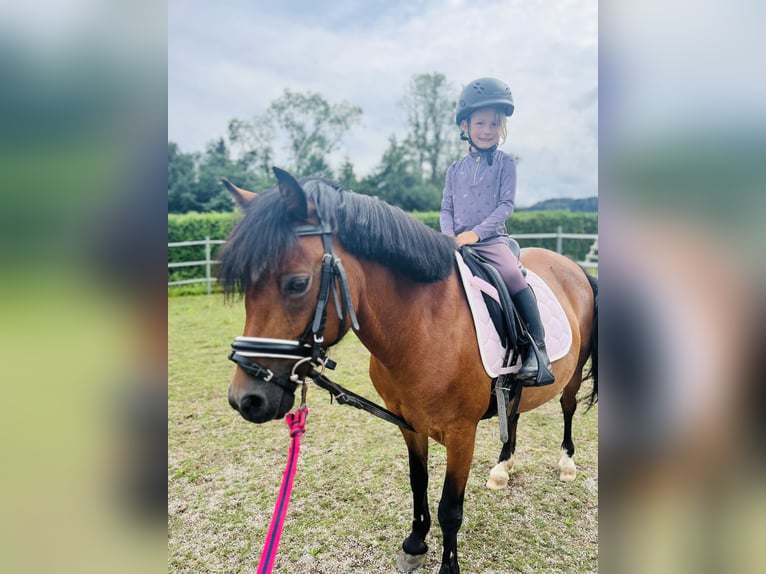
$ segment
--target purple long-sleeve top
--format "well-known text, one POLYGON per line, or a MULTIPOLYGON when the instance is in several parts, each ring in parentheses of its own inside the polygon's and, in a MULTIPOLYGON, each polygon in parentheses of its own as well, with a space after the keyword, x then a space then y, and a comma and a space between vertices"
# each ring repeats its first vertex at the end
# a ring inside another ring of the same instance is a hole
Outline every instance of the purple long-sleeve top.
POLYGON ((447 172, 440 213, 440 226, 443 234, 456 236, 463 232, 473 230, 478 236, 481 242, 488 244, 502 241, 507 234, 504 221, 513 213, 516 189, 516 163, 514 157, 496 149, 491 167, 480 154, 470 153, 451 165, 447 172))

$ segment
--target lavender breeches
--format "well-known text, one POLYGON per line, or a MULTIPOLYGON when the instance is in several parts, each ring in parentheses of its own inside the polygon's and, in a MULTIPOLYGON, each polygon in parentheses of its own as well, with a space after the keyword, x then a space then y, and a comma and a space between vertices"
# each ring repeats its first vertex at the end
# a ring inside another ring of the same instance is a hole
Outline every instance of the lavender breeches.
POLYGON ((486 244, 476 243, 469 246, 494 265, 505 282, 511 295, 514 295, 527 287, 527 283, 518 266, 518 260, 505 242, 498 242, 500 243, 486 244))

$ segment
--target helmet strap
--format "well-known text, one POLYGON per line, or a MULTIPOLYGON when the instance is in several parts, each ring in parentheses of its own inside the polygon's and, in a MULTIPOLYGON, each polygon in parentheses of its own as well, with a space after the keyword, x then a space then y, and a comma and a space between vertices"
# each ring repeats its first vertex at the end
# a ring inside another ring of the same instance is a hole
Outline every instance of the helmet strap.
POLYGON ((468 127, 469 133, 467 134, 461 130, 461 140, 468 142, 471 148, 475 149, 480 156, 484 156, 489 166, 493 165, 494 154, 499 144, 495 144, 489 148, 485 149, 479 148, 473 141, 470 135, 470 127, 468 127))

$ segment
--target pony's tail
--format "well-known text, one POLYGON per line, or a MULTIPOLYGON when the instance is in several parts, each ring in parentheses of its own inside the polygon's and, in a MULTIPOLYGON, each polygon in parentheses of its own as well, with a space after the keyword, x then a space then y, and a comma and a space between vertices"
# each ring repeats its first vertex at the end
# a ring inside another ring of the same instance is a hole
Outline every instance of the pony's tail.
POLYGON ((596 278, 589 273, 585 272, 587 278, 594 295, 594 299, 593 322, 591 340, 591 353, 590 351, 591 364, 590 368, 586 375, 586 378, 592 378, 593 382, 593 389, 588 398, 588 408, 592 407, 598 400, 598 283, 596 278))

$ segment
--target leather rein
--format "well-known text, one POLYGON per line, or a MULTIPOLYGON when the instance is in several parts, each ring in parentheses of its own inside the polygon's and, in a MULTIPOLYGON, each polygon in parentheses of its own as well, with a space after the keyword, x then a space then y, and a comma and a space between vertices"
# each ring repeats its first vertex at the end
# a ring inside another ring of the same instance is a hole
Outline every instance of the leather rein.
POLYGON ((313 319, 302 336, 297 340, 237 336, 231 345, 232 350, 228 358, 251 376, 279 386, 293 394, 299 384, 303 384, 303 404, 305 404, 306 386, 309 378, 318 386, 326 390, 342 405, 346 404, 365 411, 407 430, 414 430, 405 420, 382 407, 342 387, 325 376, 325 369, 334 369, 337 363, 329 358, 323 345, 327 311, 331 295, 340 321, 339 338, 327 348, 339 342, 345 330, 347 314, 354 330, 360 329, 353 306, 347 276, 340 259, 336 255, 333 248, 333 234, 331 226, 320 224, 294 226, 297 237, 321 236, 324 250, 319 293, 313 319), (293 364, 289 378, 277 376, 269 369, 257 363, 253 358, 267 358, 292 360, 293 364), (301 379, 297 369, 306 364, 310 366, 309 372, 301 379))

